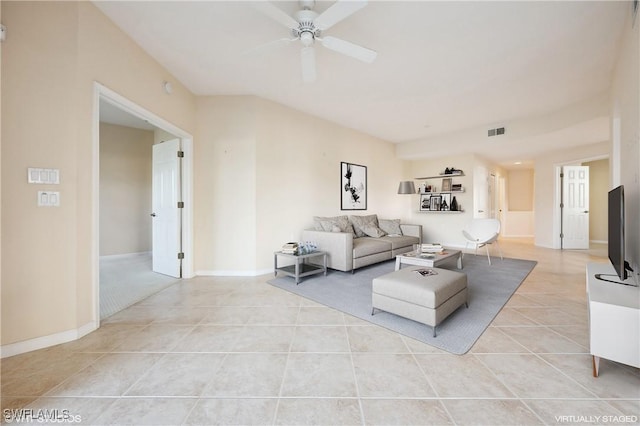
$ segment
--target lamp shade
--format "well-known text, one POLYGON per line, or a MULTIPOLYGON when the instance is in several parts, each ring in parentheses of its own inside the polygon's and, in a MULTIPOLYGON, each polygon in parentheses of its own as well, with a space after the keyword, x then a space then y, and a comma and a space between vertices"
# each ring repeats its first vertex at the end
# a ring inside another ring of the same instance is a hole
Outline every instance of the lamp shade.
POLYGON ((401 181, 398 188, 398 194, 415 194, 416 192, 415 186, 413 181, 401 181))

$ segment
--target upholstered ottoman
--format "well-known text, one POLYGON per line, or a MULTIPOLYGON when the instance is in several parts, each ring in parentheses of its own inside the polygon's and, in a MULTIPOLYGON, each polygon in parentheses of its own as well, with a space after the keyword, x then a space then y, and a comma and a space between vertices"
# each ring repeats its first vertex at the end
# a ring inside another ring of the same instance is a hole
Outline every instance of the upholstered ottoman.
POLYGON ((440 268, 408 267, 373 279, 372 286, 372 316, 377 308, 433 327, 433 336, 436 337, 436 326, 440 323, 459 307, 465 303, 468 308, 467 289, 467 276, 463 273, 440 268), (416 270, 432 269, 436 274, 423 276, 416 270))

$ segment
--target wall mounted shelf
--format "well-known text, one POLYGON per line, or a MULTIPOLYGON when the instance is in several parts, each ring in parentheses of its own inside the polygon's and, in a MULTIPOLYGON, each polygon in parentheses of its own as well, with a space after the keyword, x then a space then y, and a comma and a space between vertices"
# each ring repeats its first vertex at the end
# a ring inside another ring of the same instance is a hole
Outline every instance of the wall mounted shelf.
POLYGON ((420 177, 414 178, 417 180, 436 179, 465 176, 464 172, 460 171, 462 172, 457 173, 447 174, 440 174, 432 176, 420 177))
POLYGON ((448 210, 444 211, 430 210, 420 210, 417 212, 422 213, 432 213, 451 214, 455 214, 464 213, 464 210, 458 210, 454 211, 448 210))

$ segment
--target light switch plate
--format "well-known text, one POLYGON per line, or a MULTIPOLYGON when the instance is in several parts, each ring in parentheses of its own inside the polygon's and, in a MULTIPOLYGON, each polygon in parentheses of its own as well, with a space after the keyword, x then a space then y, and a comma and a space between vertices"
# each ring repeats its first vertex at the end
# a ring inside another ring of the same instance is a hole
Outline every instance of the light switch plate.
POLYGON ((35 168, 28 168, 28 183, 41 184, 59 184, 60 181, 59 176, 59 169, 35 168))
POLYGON ((41 207, 56 207, 60 206, 60 192, 56 191, 38 191, 38 196, 37 205, 41 207))

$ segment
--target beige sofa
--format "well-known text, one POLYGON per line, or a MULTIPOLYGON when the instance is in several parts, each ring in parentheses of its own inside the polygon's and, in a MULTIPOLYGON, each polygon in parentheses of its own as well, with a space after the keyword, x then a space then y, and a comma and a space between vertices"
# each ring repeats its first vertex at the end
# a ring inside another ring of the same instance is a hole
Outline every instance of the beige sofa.
POLYGON ((327 267, 342 271, 353 271, 361 267, 384 261, 394 259, 396 255, 411 251, 414 245, 422 242, 422 225, 399 224, 400 220, 391 220, 377 219, 376 214, 366 216, 340 216, 329 218, 314 218, 315 228, 302 231, 302 241, 309 241, 315 243, 319 250, 327 251, 327 267), (373 227, 377 228, 377 232, 373 227))

